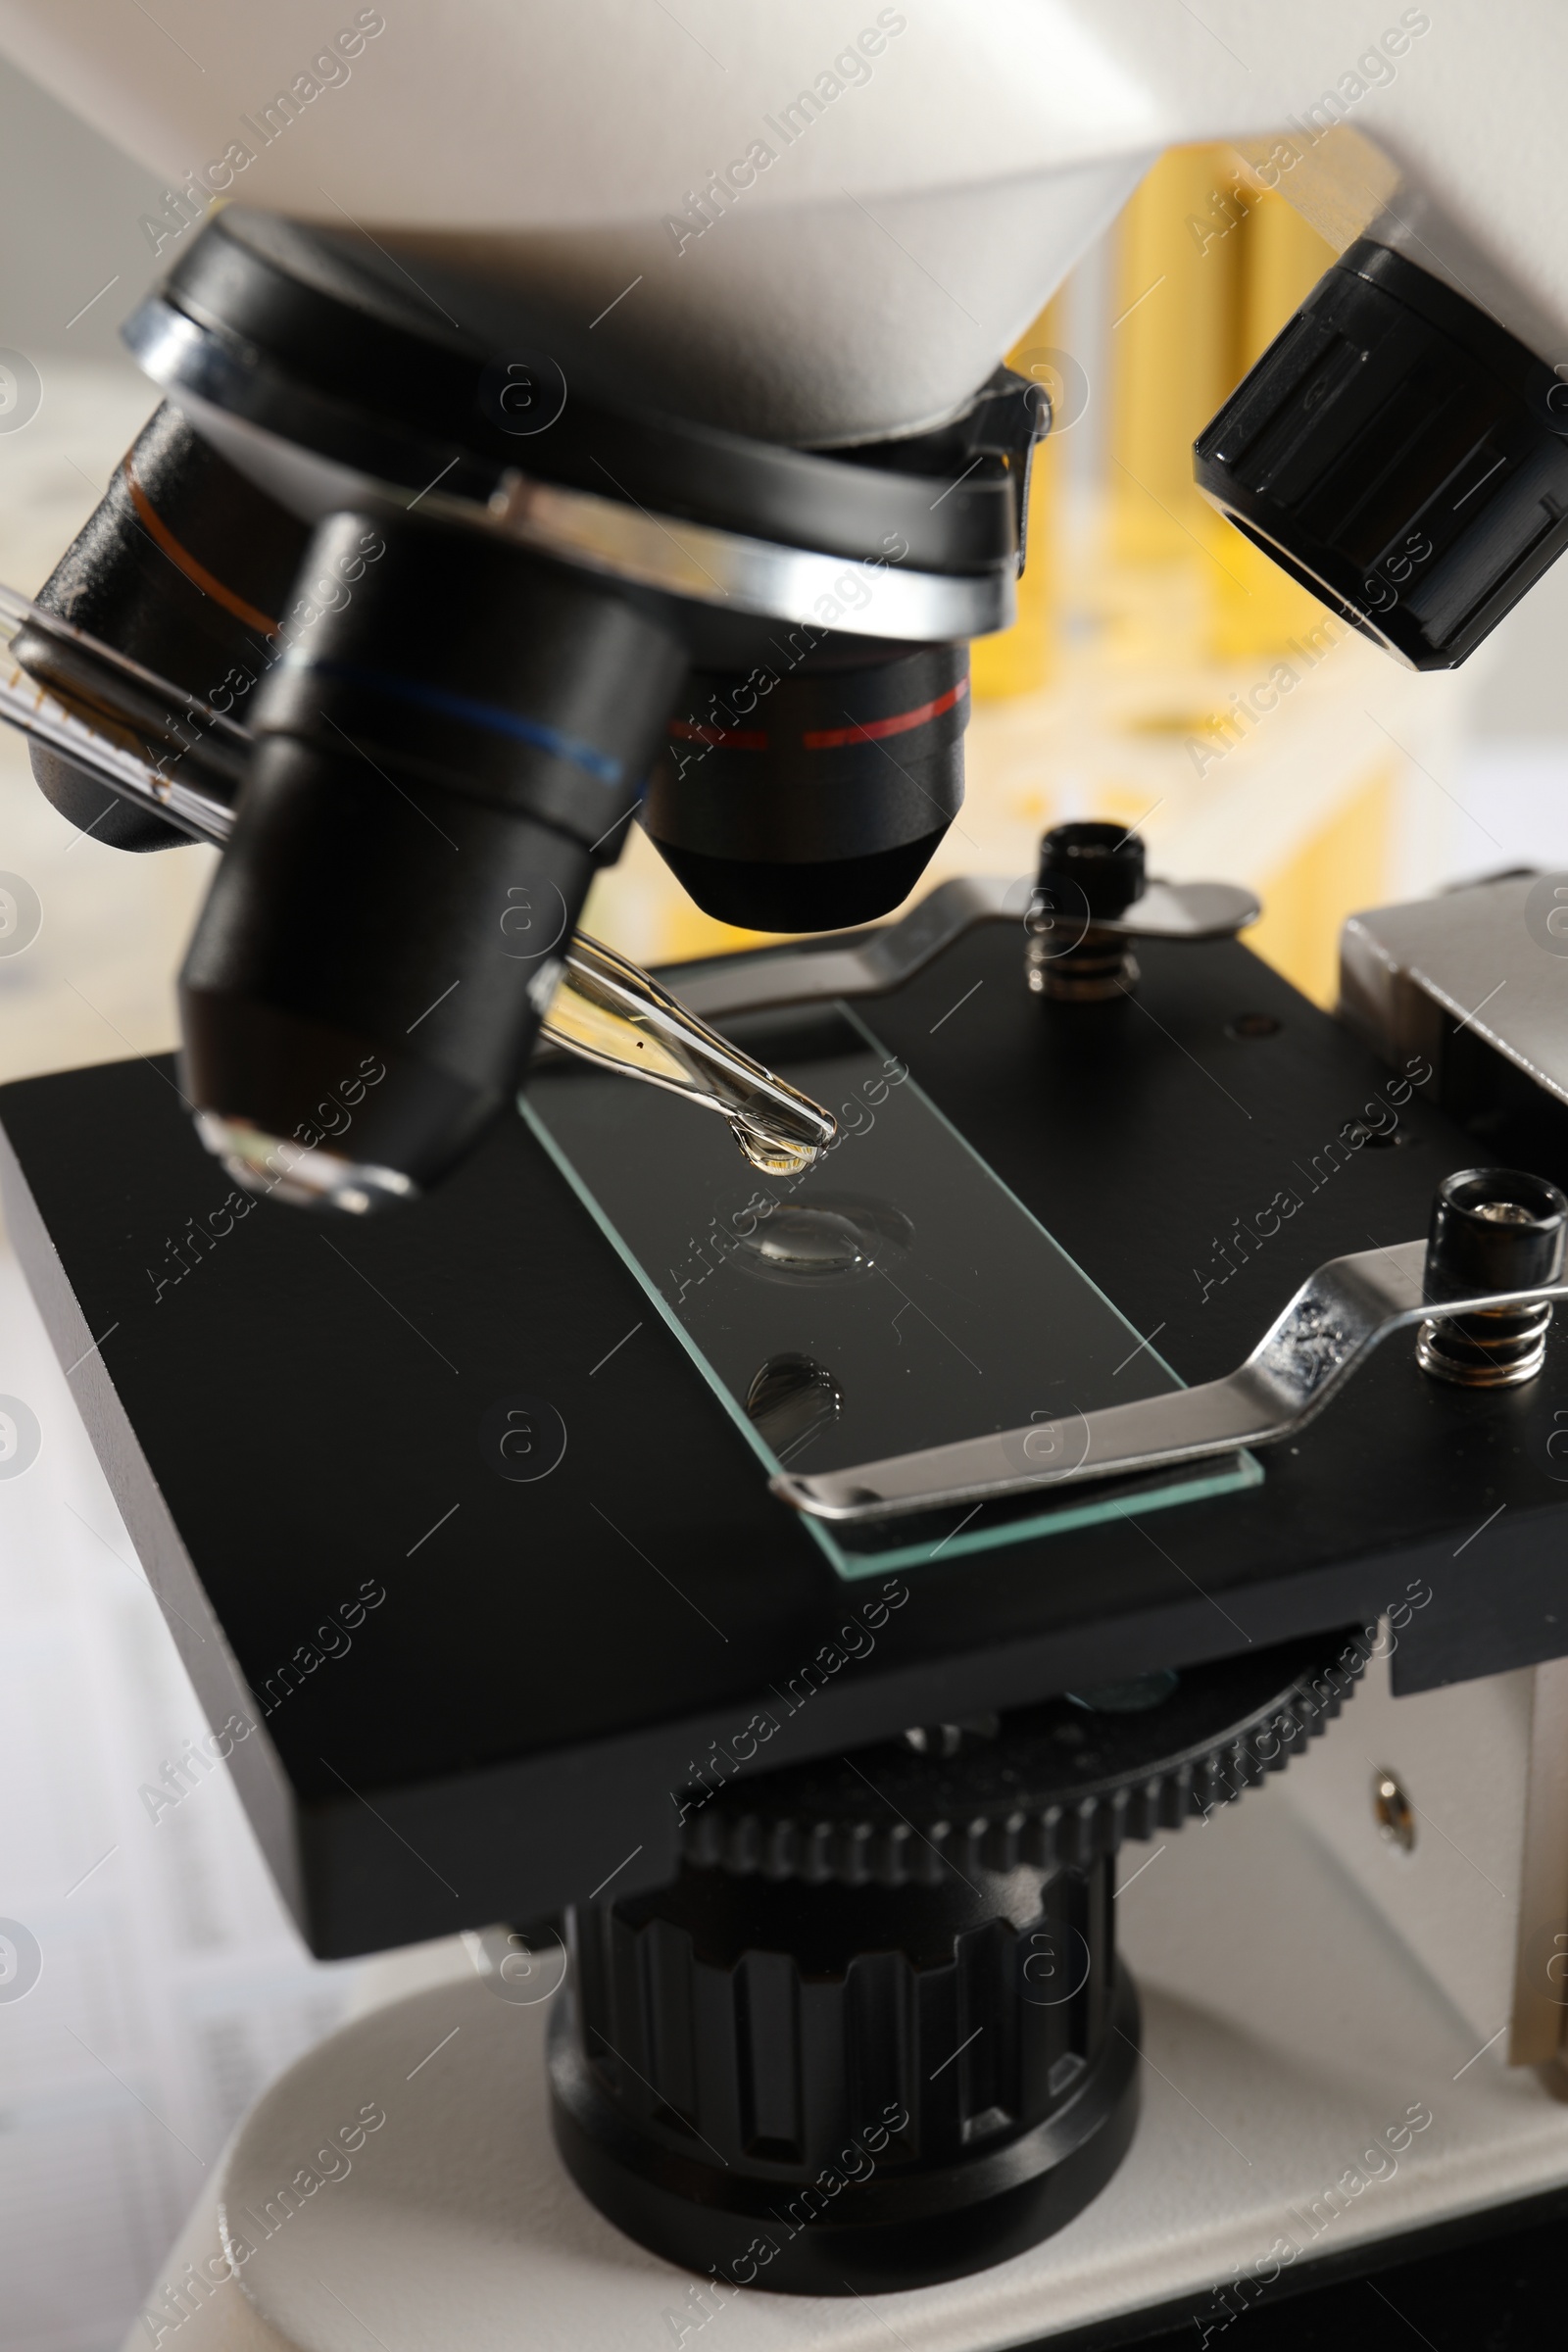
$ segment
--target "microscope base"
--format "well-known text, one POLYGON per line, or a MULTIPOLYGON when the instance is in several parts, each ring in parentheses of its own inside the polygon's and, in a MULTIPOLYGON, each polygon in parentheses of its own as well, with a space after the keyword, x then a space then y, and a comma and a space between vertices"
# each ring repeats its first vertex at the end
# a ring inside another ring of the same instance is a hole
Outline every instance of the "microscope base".
MULTIPOLYGON (((1322 2263, 1377 2268, 1410 2232, 1568 2183, 1568 2111, 1558 2068, 1509 2069, 1464 2021, 1285 1797, 1290 1781, 1315 1772, 1317 1754, 1240 1805, 1125 1861, 1120 1939, 1144 2000, 1143 2114, 1129 2153, 1102 2194, 1061 2232, 994 2270, 872 2302, 873 2312, 923 2352, 981 2352, 1079 2331, 1132 2310, 1219 2329, 1241 2305, 1299 2292, 1322 2263)), ((126 2344, 201 2352, 514 2352, 517 2343, 589 2352, 662 2342, 703 2352, 722 2312, 721 2352, 845 2352, 867 2341, 863 2301, 724 2290, 648 2255, 605 2221, 571 2183, 550 2136, 545 2050, 549 2006, 513 2007, 486 1989, 454 1944, 452 1980, 363 2016, 309 2054, 261 2100, 225 2153, 206 2224, 194 2220, 126 2344), (368 2108, 386 2114, 341 2174, 282 2208, 280 2193, 329 2144, 368 2108), (218 2255, 217 2210, 250 2255, 205 2299, 186 2269, 218 2255)))

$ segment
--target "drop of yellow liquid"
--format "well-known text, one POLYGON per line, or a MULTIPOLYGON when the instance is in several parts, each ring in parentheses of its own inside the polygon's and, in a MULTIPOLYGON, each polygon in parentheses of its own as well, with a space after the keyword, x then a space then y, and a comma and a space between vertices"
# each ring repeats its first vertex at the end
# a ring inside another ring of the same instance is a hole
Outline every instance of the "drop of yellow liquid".
POLYGON ((739 1118, 731 1118, 728 1123, 743 1153, 752 1165, 761 1173, 782 1177, 802 1173, 812 1165, 818 1155, 817 1148, 809 1144, 761 1135, 739 1118))
POLYGON ((838 1132, 832 1113, 706 1027, 645 972, 580 932, 569 942, 542 1026, 546 1037, 590 1061, 624 1071, 681 1093, 723 1115, 749 1163, 760 1173, 783 1179, 808 1169, 838 1132))

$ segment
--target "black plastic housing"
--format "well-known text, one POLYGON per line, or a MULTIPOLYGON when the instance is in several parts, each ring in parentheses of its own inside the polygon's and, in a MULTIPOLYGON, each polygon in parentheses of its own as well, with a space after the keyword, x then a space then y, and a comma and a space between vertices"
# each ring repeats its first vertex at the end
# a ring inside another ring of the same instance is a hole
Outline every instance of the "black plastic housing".
POLYGON ((1451 667, 1463 662, 1568 545, 1568 384, 1477 305, 1387 246, 1362 239, 1331 269, 1194 445, 1198 486, 1237 527, 1341 616, 1418 669, 1451 667))

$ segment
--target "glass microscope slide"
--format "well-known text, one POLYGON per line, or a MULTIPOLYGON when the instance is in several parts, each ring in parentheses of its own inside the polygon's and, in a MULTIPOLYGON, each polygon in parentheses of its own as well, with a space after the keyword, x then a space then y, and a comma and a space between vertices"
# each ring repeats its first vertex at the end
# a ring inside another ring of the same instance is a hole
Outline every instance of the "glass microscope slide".
MULTIPOLYGON (((826 1470, 1167 1392, 1184 1384, 983 1160, 857 1015, 843 1006, 751 1017, 731 1026, 733 1041, 836 1113, 840 1136, 804 1175, 772 1180, 746 1166, 726 1127, 667 1095, 566 1060, 534 1069, 519 1104, 528 1123, 768 1468, 826 1470)), ((1088 1486, 1045 1487, 1012 1501, 845 1530, 802 1520, 845 1578, 968 1553, 1257 1484, 1263 1473, 1250 1456, 1236 1454, 1179 1469, 1088 1486)))

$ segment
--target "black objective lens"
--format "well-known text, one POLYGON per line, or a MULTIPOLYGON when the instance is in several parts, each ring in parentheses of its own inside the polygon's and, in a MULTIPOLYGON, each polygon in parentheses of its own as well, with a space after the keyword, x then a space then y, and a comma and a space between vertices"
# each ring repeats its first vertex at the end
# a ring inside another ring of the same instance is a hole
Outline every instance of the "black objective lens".
MULTIPOLYGON (((37 606, 245 725, 248 694, 270 661, 270 645, 307 543, 308 530, 197 437, 177 412, 166 405, 157 410, 118 468, 104 498, 39 592, 37 606)), ((220 800, 232 797, 244 769, 243 754, 218 732, 194 733, 151 687, 142 692, 73 638, 32 624, 20 631, 12 651, 26 670, 99 724, 124 731, 163 772, 211 782, 220 800)), ((179 846, 188 835, 107 786, 54 749, 29 742, 34 778, 55 808, 97 840, 130 852, 179 846)))
POLYGON ((320 524, 291 597, 285 649, 256 700, 257 746, 233 834, 195 933, 179 982, 187 1091, 202 1114, 203 1136, 251 1189, 359 1210, 421 1190, 463 1154, 514 1090, 558 973, 553 954, 575 925, 595 865, 614 857, 678 687, 684 660, 670 636, 588 576, 464 529, 343 513, 320 524))
POLYGON ((689 894, 705 911, 728 923, 762 931, 827 931, 871 921, 898 906, 917 881, 963 801, 962 737, 969 711, 968 647, 948 643, 864 666, 819 667, 785 676, 761 663, 744 677, 692 673, 686 705, 670 725, 668 748, 654 774, 642 819, 649 836, 689 894))

